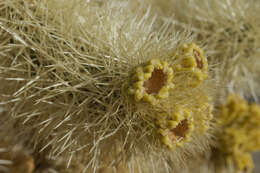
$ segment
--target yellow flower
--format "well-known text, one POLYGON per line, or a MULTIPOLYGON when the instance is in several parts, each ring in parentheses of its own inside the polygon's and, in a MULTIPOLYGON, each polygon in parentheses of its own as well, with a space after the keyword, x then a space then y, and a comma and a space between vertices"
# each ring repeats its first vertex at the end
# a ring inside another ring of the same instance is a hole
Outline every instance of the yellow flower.
POLYGON ((151 59, 146 65, 137 67, 132 79, 133 84, 129 89, 129 93, 132 94, 137 102, 141 100, 148 102, 154 105, 158 103, 159 99, 167 98, 169 94, 169 90, 174 87, 174 85, 172 81, 173 77, 173 70, 165 61, 161 61, 157 59, 151 59))
POLYGON ((198 86, 199 84, 207 78, 208 74, 208 64, 207 60, 203 55, 203 50, 198 46, 194 43, 190 43, 188 44, 184 44, 180 47, 180 51, 176 56, 179 61, 178 63, 173 66, 174 70, 178 72, 186 72, 191 78, 190 85, 194 87, 198 86))
POLYGON ((220 143, 220 150, 226 157, 227 164, 231 163, 235 163, 237 171, 243 171, 248 172, 253 168, 253 164, 250 152, 254 152, 260 149, 260 134, 259 130, 260 126, 260 109, 259 105, 255 104, 250 104, 240 97, 236 95, 230 95, 226 104, 221 106, 220 108, 218 124, 221 130, 217 135, 220 143))
POLYGON ((177 146, 181 146, 186 142, 190 140, 190 136, 192 131, 193 131, 194 127, 193 119, 189 110, 185 109, 178 109, 176 112, 170 115, 164 114, 158 116, 157 124, 159 127, 158 131, 162 138, 161 140, 163 144, 167 146, 170 150, 175 150, 173 149, 177 146))
POLYGON ((254 166, 251 155, 250 154, 250 153, 238 151, 231 156, 229 156, 229 158, 228 162, 232 162, 233 159, 235 164, 235 165, 239 171, 239 172, 241 171, 245 173, 250 172, 251 172, 254 167, 254 166))

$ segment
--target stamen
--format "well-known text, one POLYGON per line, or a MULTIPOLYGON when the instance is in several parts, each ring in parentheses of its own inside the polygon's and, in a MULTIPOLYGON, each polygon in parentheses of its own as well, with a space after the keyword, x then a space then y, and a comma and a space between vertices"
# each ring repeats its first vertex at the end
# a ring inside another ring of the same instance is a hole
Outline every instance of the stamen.
POLYGON ((155 69, 152 73, 151 77, 148 80, 144 82, 144 86, 145 90, 148 94, 158 94, 160 90, 165 84, 166 80, 166 76, 163 71, 164 70, 159 69, 155 69))
POLYGON ((173 135, 178 138, 184 138, 188 130, 188 121, 189 120, 185 119, 181 121, 175 128, 170 130, 172 135, 173 135))
POLYGON ((200 56, 202 56, 199 54, 201 53, 196 50, 193 50, 193 52, 197 65, 198 68, 201 69, 203 68, 203 64, 202 60, 200 56))

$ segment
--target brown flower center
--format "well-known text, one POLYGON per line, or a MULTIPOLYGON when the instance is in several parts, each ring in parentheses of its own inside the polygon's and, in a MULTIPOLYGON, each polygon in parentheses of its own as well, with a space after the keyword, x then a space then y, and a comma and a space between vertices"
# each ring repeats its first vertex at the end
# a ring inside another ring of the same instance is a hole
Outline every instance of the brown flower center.
POLYGON ((177 125, 178 126, 170 130, 169 136, 172 141, 178 140, 180 138, 184 138, 187 132, 188 128, 188 120, 186 119, 183 120, 177 125))
POLYGON ((158 94, 158 93, 160 90, 165 84, 166 79, 166 75, 164 74, 163 70, 159 69, 154 69, 154 71, 153 71, 151 76, 148 80, 144 82, 144 86, 145 90, 148 94, 158 94))
POLYGON ((200 70, 201 68, 202 70, 203 66, 202 60, 200 56, 200 52, 199 52, 195 50, 193 50, 193 53, 196 60, 197 66, 200 70))

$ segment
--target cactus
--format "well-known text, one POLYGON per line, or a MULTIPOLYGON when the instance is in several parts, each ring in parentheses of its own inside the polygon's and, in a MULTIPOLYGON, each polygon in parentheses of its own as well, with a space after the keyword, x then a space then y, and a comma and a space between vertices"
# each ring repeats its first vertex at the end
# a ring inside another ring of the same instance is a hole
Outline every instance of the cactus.
POLYGON ((214 172, 219 171, 228 172, 250 172, 253 168, 251 153, 259 150, 258 116, 260 112, 258 104, 250 104, 238 96, 231 95, 226 104, 221 104, 227 94, 236 92, 243 97, 257 101, 258 74, 259 36, 257 17, 252 17, 253 12, 259 9, 259 3, 254 1, 196 0, 183 1, 177 0, 147 1, 110 0, 106 1, 94 0, 6 0, 0 2, 0 135, 4 142, 0 141, 0 171, 26 173, 76 172, 113 173, 154 172, 158 173, 185 172, 214 172))

